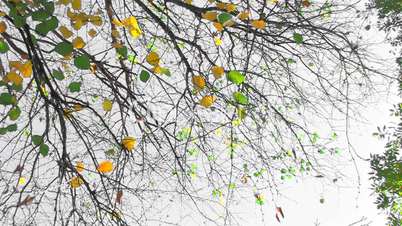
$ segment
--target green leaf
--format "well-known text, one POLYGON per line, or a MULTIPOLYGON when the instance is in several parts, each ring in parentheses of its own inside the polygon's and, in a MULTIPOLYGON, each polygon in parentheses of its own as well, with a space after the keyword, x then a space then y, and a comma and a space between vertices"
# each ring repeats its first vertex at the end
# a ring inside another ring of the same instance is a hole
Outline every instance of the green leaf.
POLYGON ((31 139, 33 144, 36 146, 38 146, 43 143, 43 139, 42 136, 38 135, 32 135, 31 139))
POLYGON ((245 117, 246 119, 247 114, 246 110, 243 108, 238 108, 237 110, 237 114, 240 119, 243 120, 245 117))
POLYGON ((126 57, 127 59, 128 51, 128 50, 126 46, 122 46, 124 47, 118 48, 117 47, 116 51, 119 55, 125 59, 126 57))
POLYGON ((57 18, 58 17, 52 16, 51 19, 46 21, 46 23, 48 27, 49 31, 53 31, 56 30, 59 24, 59 22, 57 18))
POLYGON ((303 41, 303 36, 299 33, 294 33, 293 36, 294 41, 298 44, 301 44, 303 41))
POLYGON ((0 53, 4 54, 4 53, 8 52, 9 48, 8 44, 4 41, 0 41, 0 53))
POLYGON ((53 16, 48 20, 46 20, 42 22, 37 25, 36 26, 35 31, 39 34, 43 36, 45 36, 51 31, 55 30, 58 26, 58 19, 54 16, 53 16))
POLYGON ((3 105, 11 105, 15 103, 16 102, 16 98, 12 95, 8 93, 4 93, 0 94, 0 104, 3 105))
POLYGON ((11 86, 11 88, 18 92, 22 91, 23 87, 23 85, 22 84, 16 85, 14 82, 11 86))
POLYGON ((42 4, 49 15, 53 15, 55 9, 54 4, 54 2, 43 2, 42 4))
POLYGON ((44 9, 39 9, 41 10, 38 10, 32 13, 32 20, 37 21, 44 21, 49 17, 51 16, 48 11, 44 9))
POLYGON ((12 132, 17 131, 17 127, 18 129, 17 124, 12 124, 6 127, 6 129, 10 132, 12 132))
POLYGON ((74 60, 74 64, 77 68, 82 70, 86 70, 90 69, 90 60, 88 56, 86 55, 81 55, 77 57, 74 60))
POLYGON ((128 61, 132 63, 133 64, 137 63, 136 62, 136 58, 135 55, 128 55, 127 57, 128 61))
POLYGON ((54 69, 52 74, 55 79, 59 80, 63 80, 65 78, 62 71, 54 69))
POLYGON ((68 87, 70 92, 80 92, 81 88, 81 82, 73 82, 71 83, 70 83, 68 87))
POLYGON ((57 44, 54 50, 59 54, 63 56, 65 56, 70 55, 73 51, 73 45, 71 43, 67 42, 62 42, 58 44, 57 44))
POLYGON ((249 98, 242 93, 240 92, 236 92, 232 94, 234 95, 233 96, 235 100, 238 104, 247 105, 249 103, 248 99, 249 98))
POLYGON ((228 21, 232 19, 232 15, 228 13, 222 13, 220 14, 219 14, 217 19, 219 23, 223 24, 228 21))
POLYGON ((169 69, 167 68, 162 68, 161 71, 162 74, 169 76, 171 76, 171 73, 169 69))
POLYGON ((21 111, 19 107, 17 106, 16 106, 11 110, 9 111, 8 115, 10 119, 10 120, 14 121, 18 119, 21 114, 21 111))
POLYGON ((14 21, 14 24, 16 28, 20 28, 24 26, 26 23, 26 17, 17 15, 18 16, 13 17, 14 21))
POLYGON ((48 145, 47 145, 43 143, 40 145, 39 151, 42 156, 45 157, 48 155, 49 149, 48 145))
POLYGON ((229 71, 227 75, 227 79, 233 83, 238 85, 242 84, 245 80, 245 76, 241 73, 235 70, 231 70, 233 71, 229 71))
POLYGON ((0 128, 0 135, 4 135, 8 132, 7 128, 0 128))
POLYGON ((188 139, 190 137, 191 129, 192 128, 185 127, 187 128, 182 128, 178 133, 176 136, 176 138, 180 141, 182 141, 188 139))
POLYGON ((149 80, 150 76, 150 75, 146 70, 142 70, 139 77, 141 78, 139 79, 143 82, 147 82, 149 80))

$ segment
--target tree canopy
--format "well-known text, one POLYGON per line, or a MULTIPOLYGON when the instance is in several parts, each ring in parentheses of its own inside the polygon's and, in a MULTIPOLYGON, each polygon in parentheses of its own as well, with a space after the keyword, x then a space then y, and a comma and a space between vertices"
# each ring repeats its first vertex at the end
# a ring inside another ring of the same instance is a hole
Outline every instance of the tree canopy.
POLYGON ((231 212, 234 201, 248 194, 256 205, 275 205, 277 221, 284 217, 284 207, 280 206, 280 184, 304 176, 317 178, 333 185, 342 175, 337 163, 343 159, 356 159, 356 153, 348 147, 339 147, 336 142, 339 132, 348 134, 348 120, 358 116, 356 109, 373 91, 378 78, 386 82, 395 78, 369 64, 372 59, 358 33, 362 26, 354 22, 358 9, 354 2, 307 0, 233 1, 129 0, 58 0, 2 0, 0 6, 0 75, 1 133, 0 217, 2 224, 77 225, 145 225, 151 222, 169 222, 165 215, 171 211, 170 204, 180 197, 191 201, 195 214, 209 223, 236 225, 236 215, 231 212), (150 214, 150 209, 160 209, 161 215, 150 214))

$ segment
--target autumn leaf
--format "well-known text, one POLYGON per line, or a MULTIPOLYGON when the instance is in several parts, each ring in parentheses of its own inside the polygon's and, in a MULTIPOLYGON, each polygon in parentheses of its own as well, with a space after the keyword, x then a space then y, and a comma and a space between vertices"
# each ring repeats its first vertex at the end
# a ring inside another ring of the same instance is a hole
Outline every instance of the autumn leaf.
POLYGON ((266 22, 264 20, 260 19, 261 20, 253 20, 251 23, 252 26, 257 29, 265 29, 266 25, 266 22))
POLYGON ((137 20, 134 16, 130 16, 130 17, 122 21, 122 23, 129 31, 130 35, 134 38, 138 38, 142 33, 142 32, 138 24, 137 20))
POLYGON ((81 161, 77 162, 77 164, 75 166, 76 171, 77 169, 77 172, 82 172, 84 169, 84 163, 81 161))
POLYGON ((224 73, 224 68, 219 66, 216 66, 216 65, 211 68, 211 69, 213 76, 214 74, 215 79, 219 79, 222 78, 222 77, 224 73))
POLYGON ((98 171, 102 173, 108 173, 112 171, 113 169, 113 163, 111 161, 107 160, 102 162, 101 162, 97 168, 98 171))
POLYGON ((6 23, 3 21, 1 21, 0 24, 0 33, 4 33, 6 31, 7 27, 6 23))
POLYGON ((146 57, 146 61, 151 65, 155 66, 159 64, 160 60, 160 59, 159 55, 155 52, 150 52, 146 57))
POLYGON ((105 99, 102 104, 102 106, 103 110, 107 112, 111 111, 113 106, 113 102, 111 100, 107 99, 105 99))
POLYGON ((197 90, 201 90, 205 88, 206 84, 205 78, 203 76, 199 75, 195 76, 192 77, 192 82, 193 84, 197 90))
POLYGON ((71 188, 75 189, 76 188, 80 187, 84 182, 80 177, 74 176, 76 177, 72 177, 69 183, 71 188))
POLYGON ((76 10, 80 10, 82 6, 81 1, 82 0, 72 0, 71 3, 73 9, 76 10))
POLYGON ((218 16, 217 12, 213 11, 208 11, 204 13, 202 13, 202 18, 206 20, 213 21, 215 21, 217 18, 217 14, 218 16))
POLYGON ((79 37, 75 37, 77 38, 73 39, 72 43, 74 48, 77 49, 82 49, 85 45, 85 43, 83 39, 82 38, 78 36, 79 37))
POLYGON ((67 39, 71 37, 73 34, 73 32, 69 30, 66 26, 60 26, 59 29, 60 33, 62 34, 63 38, 67 39))
POLYGON ((24 206, 24 205, 27 206, 31 204, 32 204, 32 203, 34 199, 34 198, 33 196, 29 196, 29 195, 25 197, 25 199, 17 204, 17 207, 24 206))
POLYGON ((240 12, 238 15, 238 18, 243 21, 249 19, 250 15, 250 12, 248 11, 242 11, 244 12, 240 12))
POLYGON ((206 108, 208 108, 212 106, 216 98, 214 96, 208 95, 206 96, 204 96, 200 101, 200 105, 206 108))
POLYGON ((9 81, 15 84, 15 85, 19 85, 22 84, 23 80, 23 78, 16 73, 17 72, 12 71, 8 73, 7 73, 6 77, 7 81, 9 81))
POLYGON ((116 195, 116 203, 121 204, 122 203, 122 199, 123 193, 121 190, 119 190, 116 195))
POLYGON ((130 136, 127 136, 123 138, 122 143, 123 146, 126 150, 131 151, 133 150, 136 144, 136 140, 135 138, 130 136))

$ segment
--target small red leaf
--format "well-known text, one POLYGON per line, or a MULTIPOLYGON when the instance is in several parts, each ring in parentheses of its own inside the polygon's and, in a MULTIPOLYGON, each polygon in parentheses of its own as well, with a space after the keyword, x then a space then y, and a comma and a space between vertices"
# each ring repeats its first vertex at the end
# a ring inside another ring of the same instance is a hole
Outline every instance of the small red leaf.
POLYGON ((284 215, 281 207, 276 207, 276 210, 278 214, 279 212, 283 219, 284 217, 284 215))
POLYGON ((280 222, 280 220, 278 216, 278 213, 276 213, 275 216, 278 222, 280 222))

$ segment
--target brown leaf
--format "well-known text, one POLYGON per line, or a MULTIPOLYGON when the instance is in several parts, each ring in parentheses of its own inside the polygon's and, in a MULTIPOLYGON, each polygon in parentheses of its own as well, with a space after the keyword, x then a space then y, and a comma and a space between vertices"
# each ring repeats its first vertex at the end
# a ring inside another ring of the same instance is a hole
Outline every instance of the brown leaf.
POLYGON ((119 204, 121 204, 122 200, 121 201, 123 193, 121 190, 117 192, 116 197, 116 202, 119 204))
POLYGON ((29 196, 26 196, 24 200, 17 204, 19 205, 16 206, 20 207, 18 206, 28 205, 32 204, 32 203, 34 199, 34 197, 32 197, 28 195, 29 196))

